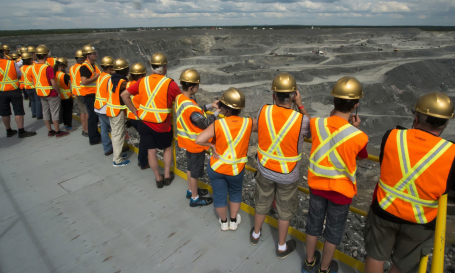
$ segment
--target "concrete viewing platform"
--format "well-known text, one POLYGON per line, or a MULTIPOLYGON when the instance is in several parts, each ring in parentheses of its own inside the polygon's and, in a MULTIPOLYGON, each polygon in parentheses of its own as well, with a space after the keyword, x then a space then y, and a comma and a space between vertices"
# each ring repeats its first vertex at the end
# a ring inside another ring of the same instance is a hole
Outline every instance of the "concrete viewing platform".
MULTIPOLYGON (((178 176, 169 187, 157 190, 152 170, 141 170, 137 165, 137 155, 129 151, 130 166, 116 168, 112 167, 112 156, 105 156, 100 145, 90 146, 87 138, 82 136, 80 128, 62 139, 47 138, 47 131, 42 120, 31 119, 30 109, 24 101, 26 113, 25 120, 26 130, 36 130, 38 135, 20 140, 17 136, 6 138, 4 125, 0 125, 0 273, 82 272, 107 273, 154 272, 201 272, 205 273, 300 272, 304 252, 304 244, 297 239, 297 250, 284 260, 277 259, 276 252, 278 237, 277 230, 265 223, 260 242, 256 247, 249 244, 249 233, 254 221, 253 216, 241 211, 242 221, 237 231, 222 232, 213 205, 199 208, 191 208, 186 197, 187 182, 178 176)), ((343 272, 359 272, 340 263, 343 272)), ((13 121, 12 128, 18 127, 13 121)))

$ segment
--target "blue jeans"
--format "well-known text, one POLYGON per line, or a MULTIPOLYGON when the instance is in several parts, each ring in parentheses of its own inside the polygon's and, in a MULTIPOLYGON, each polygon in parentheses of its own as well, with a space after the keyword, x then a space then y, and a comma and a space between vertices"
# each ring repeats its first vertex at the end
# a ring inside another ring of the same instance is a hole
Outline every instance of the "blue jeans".
POLYGON ((35 97, 35 109, 36 117, 39 118, 43 118, 43 112, 42 107, 41 100, 37 93, 35 89, 32 89, 35 97))
POLYGON ((36 93, 35 89, 26 89, 25 93, 29 94, 28 95, 29 101, 30 99, 30 104, 31 108, 32 116, 36 116, 36 98, 34 94, 36 94, 36 93))
POLYGON ((242 199, 243 180, 245 172, 245 167, 239 174, 235 176, 231 176, 218 173, 211 168, 209 159, 207 167, 207 173, 210 179, 213 191, 214 207, 226 207, 228 204, 227 198, 229 193, 229 198, 230 202, 241 203, 242 199))
POLYGON ((106 153, 112 151, 113 149, 111 140, 109 136, 110 123, 109 118, 107 115, 98 113, 96 113, 98 116, 100 121, 101 127, 101 136, 104 153, 106 153))

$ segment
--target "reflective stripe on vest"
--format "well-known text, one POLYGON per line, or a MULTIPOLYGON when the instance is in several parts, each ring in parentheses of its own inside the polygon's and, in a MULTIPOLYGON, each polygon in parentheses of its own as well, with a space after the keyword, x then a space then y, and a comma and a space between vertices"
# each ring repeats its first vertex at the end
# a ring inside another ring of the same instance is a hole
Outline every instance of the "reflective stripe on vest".
POLYGON ((65 79, 61 78, 65 76, 65 73, 61 72, 62 73, 58 73, 57 80, 59 86, 61 98, 64 99, 68 99, 72 97, 71 95, 71 91, 69 87, 65 88, 61 86, 63 85, 60 84, 64 84, 64 80, 65 79))
POLYGON ((421 159, 412 167, 410 164, 409 153, 407 145, 407 130, 398 130, 397 145, 401 170, 403 176, 393 188, 380 180, 378 184, 386 194, 382 200, 378 201, 382 209, 386 210, 394 201, 397 198, 403 201, 411 203, 417 223, 423 224, 428 222, 425 216, 424 207, 434 208, 438 207, 438 200, 426 200, 419 197, 415 182, 418 177, 423 173, 437 160, 451 147, 451 143, 442 139, 421 159))
MULTIPOLYGON (((95 88, 97 86, 96 81, 92 83, 87 85, 83 85, 81 81, 80 87, 81 87, 85 88, 83 87, 95 88)), ((89 69, 92 73, 92 77, 96 72, 96 71, 92 66, 91 64, 86 61, 84 63, 85 65, 86 63, 89 69)), ((95 65, 96 67, 96 64, 95 65)))
POLYGON ((24 85, 25 89, 33 89, 34 87, 32 81, 31 82, 27 76, 29 72, 33 65, 29 65, 27 66, 22 66, 20 69, 23 75, 22 76, 23 80, 22 84, 24 85))
POLYGON ((98 105, 101 109, 107 102, 107 99, 102 97, 101 96, 100 89, 102 86, 105 80, 111 77, 111 75, 109 74, 107 74, 102 77, 103 78, 98 78, 97 83, 96 97, 95 104, 96 105, 98 101, 98 105))
POLYGON ((17 78, 14 80, 13 81, 9 75, 10 69, 11 67, 15 68, 14 62, 8 60, 6 63, 6 67, 4 72, 0 66, 0 73, 3 75, 2 80, 1 82, 0 80, 0 91, 5 91, 6 87, 8 84, 13 86, 14 90, 19 88, 19 81, 17 78))
POLYGON ((284 156, 280 146, 281 142, 284 137, 294 125, 297 122, 299 114, 298 112, 294 111, 292 113, 284 124, 280 131, 276 133, 273 121, 272 114, 272 106, 266 106, 266 111, 265 115, 268 131, 272 142, 266 151, 261 149, 258 145, 258 153, 260 153, 262 157, 260 161, 263 166, 264 166, 270 158, 279 162, 283 173, 290 173, 286 162, 298 162, 301 158, 301 153, 297 156, 289 157, 284 156))
POLYGON ((228 149, 220 156, 218 161, 211 166, 215 172, 223 163, 226 164, 232 165, 234 175, 238 175, 239 173, 238 165, 236 164, 244 163, 248 162, 248 158, 246 156, 241 158, 237 158, 236 148, 237 146, 243 138, 245 134, 249 119, 243 119, 242 126, 238 134, 235 139, 233 139, 230 131, 226 123, 225 119, 220 119, 219 121, 221 125, 222 130, 228 144, 228 149))
POLYGON ((142 105, 142 104, 138 107, 143 111, 140 117, 142 120, 146 115, 148 113, 153 113, 158 123, 162 123, 163 121, 159 115, 159 113, 167 113, 167 114, 171 113, 172 109, 158 109, 155 104, 154 99, 161 87, 169 78, 165 77, 162 78, 158 83, 153 91, 150 90, 149 79, 149 77, 146 77, 142 80, 144 80, 146 90, 148 97, 147 106, 151 105, 153 107, 148 107, 142 105))
POLYGON ((319 145, 310 157, 310 164, 309 168, 315 175, 335 179, 346 177, 355 184, 356 182, 355 174, 356 170, 351 173, 336 150, 337 147, 354 137, 362 132, 350 124, 346 124, 337 131, 331 134, 327 126, 327 119, 316 118, 316 129, 318 136, 321 141, 319 145), (324 166, 319 163, 328 156, 329 162, 333 165, 332 167, 324 166))
POLYGON ((80 90, 81 86, 77 84, 77 76, 81 67, 81 65, 80 65, 75 69, 70 69, 71 78, 73 79, 71 83, 71 86, 74 91, 76 91, 76 95, 78 96, 82 96, 80 92, 80 90))
POLYGON ((37 75, 37 73, 35 69, 36 66, 34 64, 32 71, 34 75, 35 83, 34 83, 36 91, 39 96, 42 96, 46 97, 50 94, 50 90, 54 89, 53 88, 52 86, 43 86, 41 82, 41 78, 40 78, 44 68, 45 70, 49 65, 47 64, 45 64, 41 66, 39 71, 37 75))
MULTIPOLYGON (((199 107, 194 105, 191 101, 185 100, 184 102, 177 105, 176 107, 177 125, 179 125, 183 128, 181 129, 177 127, 177 133, 179 137, 190 139, 190 140, 195 141, 197 136, 198 136, 198 133, 190 131, 188 125, 187 126, 183 117, 183 112, 187 109, 191 108, 195 108, 200 111, 199 107)), ((206 117, 205 113, 203 113, 204 117, 206 117)), ((179 95, 182 96, 184 95, 179 95)))
MULTIPOLYGON (((112 79, 109 79, 108 84, 108 93, 109 97, 107 103, 106 102, 107 109, 106 107, 106 112, 109 112, 109 117, 115 117, 119 115, 120 111, 121 111, 127 108, 127 106, 125 105, 120 105, 120 101, 118 105, 113 103, 113 97, 114 95, 119 96, 119 94, 115 93, 112 92, 113 85, 112 83, 112 79), (115 113, 114 109, 115 110, 121 110, 117 113, 115 113)), ((120 89, 120 87, 124 80, 120 80, 115 91, 119 91, 120 89)))

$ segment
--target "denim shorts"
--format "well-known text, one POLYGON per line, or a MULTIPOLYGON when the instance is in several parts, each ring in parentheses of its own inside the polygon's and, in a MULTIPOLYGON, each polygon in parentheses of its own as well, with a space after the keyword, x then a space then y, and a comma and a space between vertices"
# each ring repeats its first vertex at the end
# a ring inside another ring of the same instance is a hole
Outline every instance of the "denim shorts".
POLYGON ((236 203, 241 203, 242 199, 243 180, 245 173, 245 167, 239 174, 235 176, 231 176, 218 173, 213 170, 210 165, 210 159, 207 166, 207 173, 210 179, 211 184, 213 191, 214 207, 226 207, 228 204, 227 198, 229 194, 229 201, 236 203))
POLYGON ((349 211, 350 204, 344 205, 338 205, 322 197, 315 195, 310 192, 310 196, 308 218, 306 229, 306 234, 313 236, 323 236, 325 240, 332 244, 337 245, 341 243, 343 237, 349 211), (326 218, 326 226, 324 232, 322 234, 324 221, 326 218))

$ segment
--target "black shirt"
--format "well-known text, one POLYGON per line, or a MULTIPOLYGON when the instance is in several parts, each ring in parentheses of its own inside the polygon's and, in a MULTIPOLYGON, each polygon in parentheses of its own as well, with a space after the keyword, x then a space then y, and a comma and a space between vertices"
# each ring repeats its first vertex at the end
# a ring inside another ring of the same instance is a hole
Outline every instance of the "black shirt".
POLYGON ((87 66, 83 65, 82 67, 81 65, 80 71, 79 69, 81 77, 86 77, 88 79, 92 77, 92 71, 90 71, 90 70, 87 66))
POLYGON ((65 73, 64 78, 64 82, 68 87, 68 85, 70 81, 70 76, 69 75, 65 73))
MULTIPOLYGON (((425 224, 420 224, 404 220, 394 215, 389 213, 381 208, 376 197, 375 196, 372 205, 372 209, 375 214, 376 215, 381 218, 388 221, 399 224, 412 224, 421 225, 429 229, 434 230, 436 225, 436 218, 432 221, 425 224)), ((452 163, 447 182, 446 190, 445 193, 447 193, 451 188, 455 186, 455 158, 452 163)), ((390 130, 385 133, 382 140, 379 159, 381 165, 383 158, 385 145, 390 134, 392 130, 390 130)), ((401 127, 397 127, 397 129, 404 129, 401 127)), ((430 134, 432 134, 424 130, 421 130, 430 134)), ((422 129, 417 129, 420 130, 422 129)))

